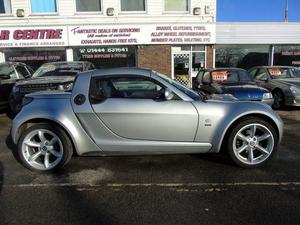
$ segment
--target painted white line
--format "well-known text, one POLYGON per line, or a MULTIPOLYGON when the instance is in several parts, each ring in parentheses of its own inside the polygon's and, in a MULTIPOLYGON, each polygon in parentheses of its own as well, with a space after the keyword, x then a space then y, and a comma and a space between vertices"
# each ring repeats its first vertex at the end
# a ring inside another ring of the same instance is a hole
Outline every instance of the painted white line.
POLYGON ((17 184, 5 184, 1 186, 4 188, 21 188, 42 187, 82 187, 99 188, 108 187, 112 188, 131 187, 187 187, 209 187, 207 186, 216 187, 227 187, 250 186, 300 186, 300 182, 240 182, 236 183, 118 183, 96 184, 73 183, 54 183, 48 184, 44 183, 38 184, 39 183, 17 184))

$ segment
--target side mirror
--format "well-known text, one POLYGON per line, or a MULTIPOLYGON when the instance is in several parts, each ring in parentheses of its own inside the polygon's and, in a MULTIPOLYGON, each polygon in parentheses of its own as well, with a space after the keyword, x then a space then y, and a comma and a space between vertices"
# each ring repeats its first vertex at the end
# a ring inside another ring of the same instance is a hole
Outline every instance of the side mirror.
POLYGON ((164 95, 166 100, 172 100, 174 96, 174 93, 169 89, 165 89, 164 95))
POLYGON ((203 75, 202 84, 207 85, 211 84, 211 77, 209 73, 207 73, 203 75))

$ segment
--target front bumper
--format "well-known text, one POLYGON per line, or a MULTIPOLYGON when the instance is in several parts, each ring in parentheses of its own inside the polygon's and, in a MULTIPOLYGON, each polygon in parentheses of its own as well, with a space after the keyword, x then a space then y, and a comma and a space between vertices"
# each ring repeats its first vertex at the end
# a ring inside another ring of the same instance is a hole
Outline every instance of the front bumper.
POLYGON ((285 101, 285 105, 288 106, 300 106, 300 96, 289 96, 287 97, 286 97, 285 101))

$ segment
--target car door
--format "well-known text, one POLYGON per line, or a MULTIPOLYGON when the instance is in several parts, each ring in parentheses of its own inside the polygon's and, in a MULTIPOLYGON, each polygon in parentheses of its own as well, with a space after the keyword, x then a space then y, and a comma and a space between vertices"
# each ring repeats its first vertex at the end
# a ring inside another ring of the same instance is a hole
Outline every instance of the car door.
POLYGON ((90 93, 90 99, 91 105, 98 118, 115 134, 123 138, 139 140, 160 141, 193 142, 196 134, 198 121, 198 114, 195 108, 191 102, 182 100, 175 96, 174 100, 165 100, 164 95, 165 87, 157 81, 149 77, 145 77, 128 75, 122 76, 105 77, 96 77, 91 80, 90 93))

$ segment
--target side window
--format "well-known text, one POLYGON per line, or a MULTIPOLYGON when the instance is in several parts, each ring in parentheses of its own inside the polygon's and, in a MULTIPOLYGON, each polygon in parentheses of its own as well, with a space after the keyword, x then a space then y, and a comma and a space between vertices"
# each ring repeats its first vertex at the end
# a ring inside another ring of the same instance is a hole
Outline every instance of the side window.
POLYGON ((26 68, 24 67, 26 66, 22 66, 18 65, 17 67, 16 65, 16 70, 19 76, 19 78, 26 78, 30 76, 30 75, 26 68))
POLYGON ((16 73, 13 66, 11 65, 0 65, 0 76, 3 76, 10 77, 10 79, 16 79, 17 77, 16 73))
POLYGON ((257 69, 253 69, 249 71, 249 74, 252 79, 253 79, 257 71, 257 69))
POLYGON ((92 79, 90 94, 90 98, 93 104, 93 97, 97 100, 101 99, 100 95, 104 98, 123 98, 146 99, 164 99, 164 87, 158 84, 154 81, 142 78, 136 77, 120 77, 116 78, 96 79, 98 78, 92 79))
POLYGON ((267 71, 264 69, 259 69, 257 73, 254 78, 255 80, 259 80, 268 78, 267 71))

